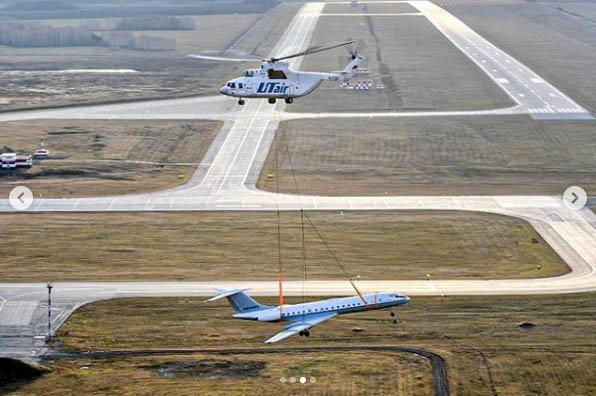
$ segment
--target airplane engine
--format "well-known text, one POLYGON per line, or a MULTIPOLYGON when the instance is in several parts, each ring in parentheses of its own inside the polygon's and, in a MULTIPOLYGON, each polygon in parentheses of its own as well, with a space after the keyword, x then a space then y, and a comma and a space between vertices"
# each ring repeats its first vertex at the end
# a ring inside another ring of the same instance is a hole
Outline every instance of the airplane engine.
POLYGON ((267 322, 272 321, 276 321, 280 319, 280 312, 278 308, 274 308, 276 309, 270 309, 265 311, 259 312, 258 317, 257 316, 258 321, 262 321, 267 322))

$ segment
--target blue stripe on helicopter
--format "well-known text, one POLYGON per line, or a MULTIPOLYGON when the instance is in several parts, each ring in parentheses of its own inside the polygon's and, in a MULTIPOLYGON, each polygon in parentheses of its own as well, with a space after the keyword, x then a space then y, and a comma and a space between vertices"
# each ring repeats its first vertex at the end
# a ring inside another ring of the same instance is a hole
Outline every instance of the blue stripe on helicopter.
POLYGON ((260 83, 257 89, 257 93, 286 93, 289 88, 290 87, 280 83, 275 82, 263 83, 260 83))

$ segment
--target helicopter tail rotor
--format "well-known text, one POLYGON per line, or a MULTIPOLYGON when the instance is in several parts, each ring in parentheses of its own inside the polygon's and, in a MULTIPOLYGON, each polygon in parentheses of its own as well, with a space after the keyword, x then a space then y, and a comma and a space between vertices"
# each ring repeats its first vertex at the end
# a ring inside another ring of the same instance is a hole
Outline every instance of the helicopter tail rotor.
POLYGON ((357 57, 362 55, 362 54, 366 48, 366 43, 363 39, 359 39, 357 40, 353 40, 353 43, 349 46, 346 47, 349 53, 352 60, 356 59, 357 57))

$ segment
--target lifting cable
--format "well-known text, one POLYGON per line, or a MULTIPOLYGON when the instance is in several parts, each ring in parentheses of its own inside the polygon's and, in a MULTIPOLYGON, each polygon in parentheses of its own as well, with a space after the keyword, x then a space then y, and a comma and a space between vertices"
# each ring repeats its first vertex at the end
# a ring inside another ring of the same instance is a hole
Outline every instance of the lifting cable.
POLYGON ((280 215, 279 194, 279 179, 278 144, 276 139, 275 146, 275 154, 276 182, 277 204, 277 235, 278 257, 278 302, 280 313, 280 319, 283 313, 284 298, 283 291, 283 283, 282 260, 281 233, 281 219, 280 215))
POLYGON ((361 292, 355 283, 353 277, 346 269, 329 245, 309 216, 305 214, 306 219, 313 229, 335 262, 342 271, 344 275, 349 281, 352 286, 360 298, 367 307, 368 305, 367 301, 364 298, 361 292))
MULTIPOLYGON (((338 266, 342 271, 345 277, 348 278, 349 282, 363 303, 368 307, 368 303, 357 286, 353 278, 349 273, 323 237, 309 216, 305 212, 303 209, 298 185, 290 152, 287 137, 284 129, 280 128, 283 137, 295 189, 298 199, 301 216, 301 229, 302 253, 303 275, 303 303, 306 299, 307 264, 306 257, 305 232, 305 218, 314 230, 317 235, 338 266)), ((276 167, 278 166, 277 159, 277 146, 276 149, 276 167)), ((279 190, 277 192, 279 195, 279 190)), ((278 172, 277 167, 276 170, 278 172)))
POLYGON ((297 197, 300 210, 301 218, 301 259, 303 274, 303 303, 307 302, 306 301, 307 295, 307 289, 306 285, 307 281, 307 263, 306 254, 305 231, 304 212, 302 204, 301 197, 295 173, 291 155, 287 138, 284 128, 279 128, 282 133, 288 159, 292 176, 294 186, 297 197))

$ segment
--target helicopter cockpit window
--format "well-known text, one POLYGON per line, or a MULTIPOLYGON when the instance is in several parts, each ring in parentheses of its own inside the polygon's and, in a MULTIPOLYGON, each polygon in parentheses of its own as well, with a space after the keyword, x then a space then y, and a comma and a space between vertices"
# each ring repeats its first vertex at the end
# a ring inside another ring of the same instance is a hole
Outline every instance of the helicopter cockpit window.
POLYGON ((235 83, 231 82, 232 83, 229 83, 226 85, 230 88, 235 88, 235 83))
POLYGON ((245 72, 245 76, 248 77, 253 77, 254 75, 254 71, 252 70, 246 70, 245 72))
POLYGON ((268 71, 268 78, 271 79, 287 79, 286 75, 285 75, 284 71, 280 70, 276 70, 270 69, 268 71))
POLYGON ((243 89, 243 83, 239 83, 238 86, 239 89, 243 89))

